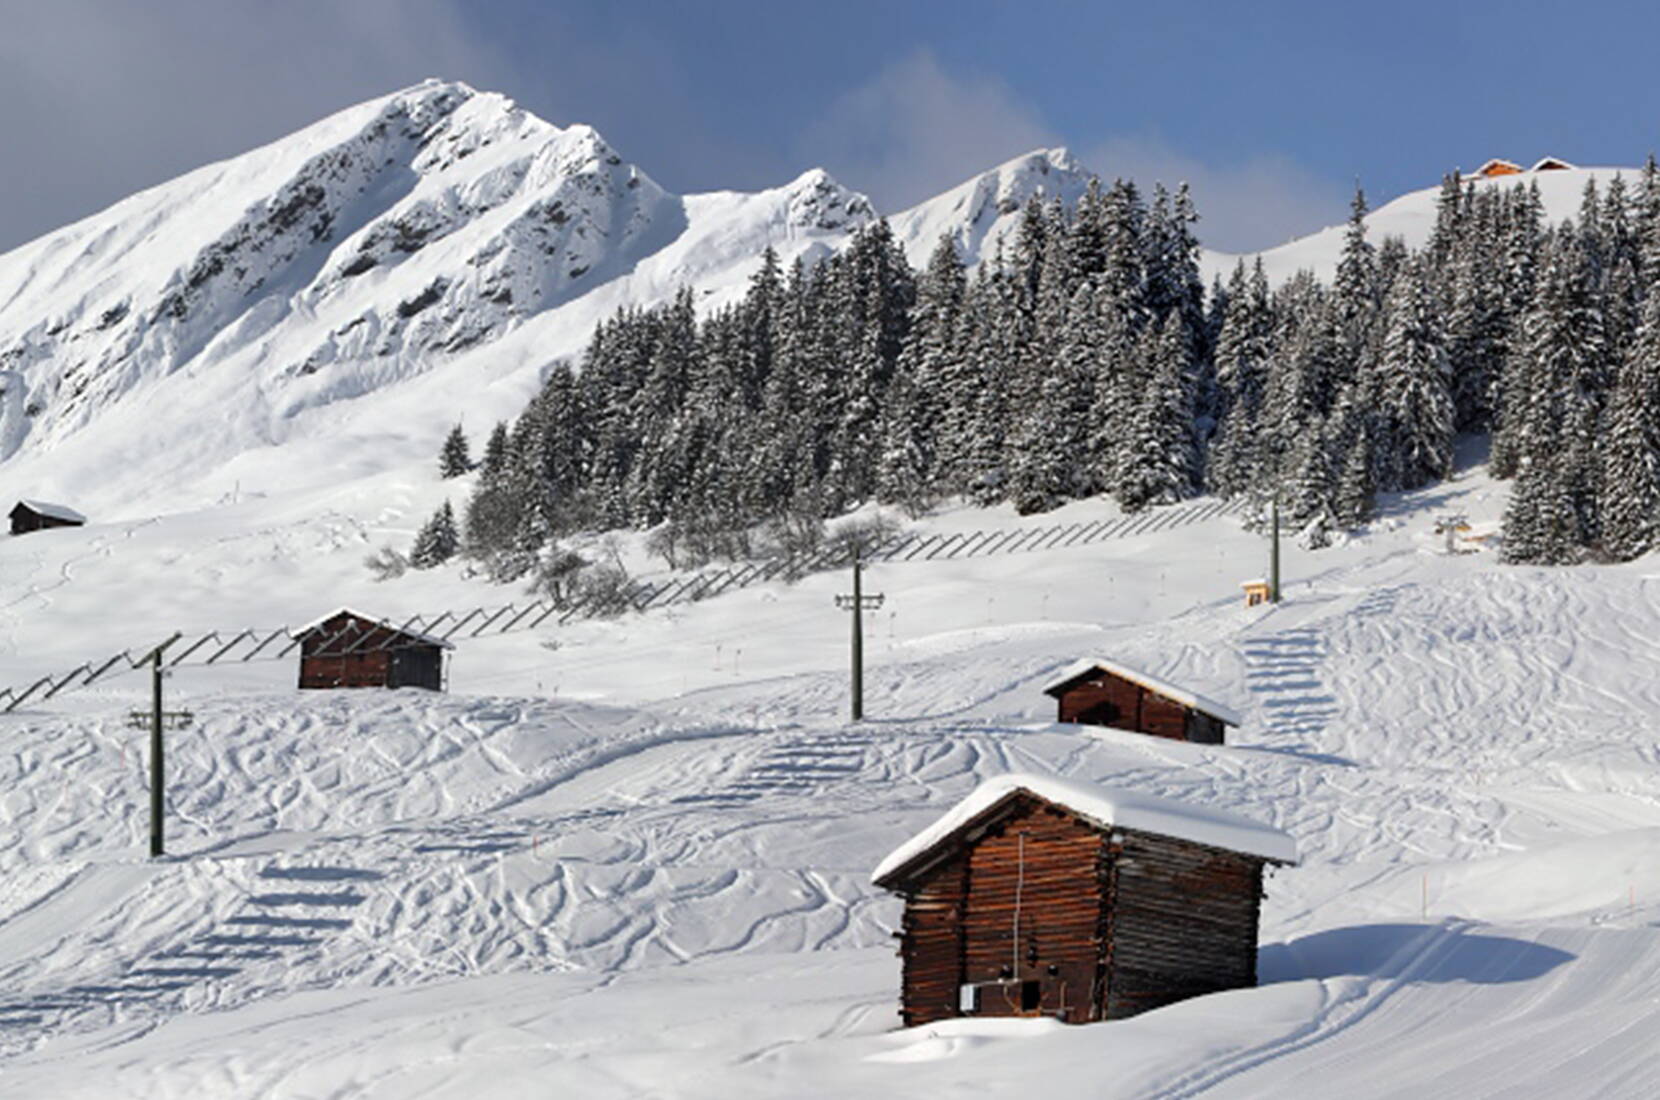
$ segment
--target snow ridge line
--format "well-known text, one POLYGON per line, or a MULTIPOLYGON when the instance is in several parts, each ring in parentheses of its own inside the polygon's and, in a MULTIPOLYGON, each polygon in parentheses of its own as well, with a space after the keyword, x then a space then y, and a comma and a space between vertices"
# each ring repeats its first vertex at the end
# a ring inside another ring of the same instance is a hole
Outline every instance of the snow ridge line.
MULTIPOLYGON (((790 580, 851 565, 853 549, 845 545, 833 545, 801 559, 778 558, 656 582, 639 580, 610 598, 571 602, 547 600, 413 616, 401 623, 385 619, 382 624, 398 634, 422 634, 445 641, 534 629, 552 618, 557 626, 579 618, 603 618, 628 610, 643 612, 652 608, 697 601, 782 577, 790 580)), ((906 535, 862 549, 861 560, 867 564, 956 560, 1075 547, 1192 525, 1228 514, 1238 508, 1235 500, 1209 499, 1187 505, 1163 508, 1110 520, 1033 528, 996 529, 927 536, 906 535)), ((286 658, 302 640, 287 626, 254 628, 176 638, 166 667, 286 658), (207 656, 189 660, 204 649, 207 656)), ((124 661, 130 670, 146 662, 155 645, 124 651, 99 663, 88 661, 61 675, 48 675, 23 688, 0 688, 0 713, 10 713, 39 693, 42 703, 63 691, 87 687, 124 661)), ((364 646, 365 634, 342 650, 347 653, 396 648, 401 644, 394 635, 373 646, 364 646)), ((324 641, 325 646, 346 640, 347 629, 324 641)))

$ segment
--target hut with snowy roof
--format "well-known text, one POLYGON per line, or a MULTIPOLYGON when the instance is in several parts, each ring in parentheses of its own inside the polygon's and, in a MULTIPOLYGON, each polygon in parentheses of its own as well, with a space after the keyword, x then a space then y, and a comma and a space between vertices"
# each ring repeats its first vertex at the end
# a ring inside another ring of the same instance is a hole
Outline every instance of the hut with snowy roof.
POLYGON ((1520 174, 1523 170, 1519 164, 1499 158, 1492 158, 1485 162, 1474 174, 1474 178, 1488 179, 1508 175, 1520 174))
POLYGON ((85 525, 86 517, 73 509, 63 505, 36 500, 19 500, 9 514, 12 535, 19 535, 55 527, 76 526, 85 525))
POLYGON ((1296 862, 1295 843, 1283 832, 1225 812, 1048 777, 1009 775, 988 781, 928 828, 895 850, 873 871, 872 882, 903 896, 901 1017, 906 1027, 962 1016, 1041 1016, 1075 1024, 1123 1018, 1189 997, 1255 985, 1263 867, 1296 862))
POLYGON ((1242 724, 1238 714, 1223 704, 1108 658, 1092 657, 1075 662, 1043 686, 1044 691, 1058 700, 1058 721, 1104 726, 1197 743, 1223 744, 1226 727, 1242 724))
POLYGON ((1574 169, 1575 165, 1556 157, 1546 156, 1538 161, 1528 170, 1532 172, 1569 170, 1574 169))
POLYGON ((442 691, 444 682, 443 654, 454 647, 443 639, 404 629, 344 607, 295 630, 301 651, 298 687, 305 689, 380 687, 391 688, 410 686, 442 691))

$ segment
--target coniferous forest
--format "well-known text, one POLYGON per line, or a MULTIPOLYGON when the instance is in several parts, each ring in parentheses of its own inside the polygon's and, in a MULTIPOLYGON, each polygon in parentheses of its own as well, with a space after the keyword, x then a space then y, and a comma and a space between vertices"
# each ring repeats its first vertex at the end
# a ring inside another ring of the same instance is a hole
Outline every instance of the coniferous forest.
MULTIPOLYGON (((1455 433, 1490 433, 1492 473, 1515 481, 1502 535, 1509 561, 1548 563, 1630 559, 1654 547, 1660 498, 1660 176, 1652 160, 1637 180, 1587 186, 1577 218, 1547 225, 1536 188, 1444 181, 1434 230, 1422 250, 1366 239, 1364 197, 1357 192, 1340 261, 1329 285, 1304 272, 1274 288, 1258 263, 1207 289, 1199 276, 1196 214, 1186 190, 1095 184, 1072 208, 1032 199, 1011 242, 970 274, 948 238, 939 243, 922 272, 911 269, 884 221, 861 229, 842 253, 784 271, 770 249, 740 302, 699 320, 690 289, 662 308, 623 310, 597 328, 579 365, 557 364, 520 418, 490 436, 462 529, 467 552, 521 574, 553 540, 576 530, 655 527, 666 544, 700 548, 699 557, 747 553, 750 530, 831 516, 872 498, 918 514, 951 495, 1038 513, 1076 498, 1107 493, 1129 512, 1208 491, 1263 507, 1276 496, 1283 516, 1314 535, 1366 524, 1379 493, 1424 487, 1450 475, 1455 433)), ((464 438, 446 446, 445 476, 465 467, 464 438)))

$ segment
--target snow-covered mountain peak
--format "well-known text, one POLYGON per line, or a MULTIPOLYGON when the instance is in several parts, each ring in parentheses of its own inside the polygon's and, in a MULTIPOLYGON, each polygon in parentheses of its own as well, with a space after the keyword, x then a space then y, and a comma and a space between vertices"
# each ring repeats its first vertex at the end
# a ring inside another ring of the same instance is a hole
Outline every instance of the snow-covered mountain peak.
POLYGON ((896 233, 904 243, 911 263, 921 266, 942 236, 949 236, 966 262, 974 263, 991 254, 997 243, 1012 231, 1026 202, 1034 196, 1074 203, 1087 187, 1090 175, 1065 148, 1034 151, 1011 159, 892 219, 896 233))
POLYGON ((785 186, 788 224, 796 228, 827 231, 855 228, 877 218, 875 208, 867 197, 843 186, 822 168, 811 168, 785 186))

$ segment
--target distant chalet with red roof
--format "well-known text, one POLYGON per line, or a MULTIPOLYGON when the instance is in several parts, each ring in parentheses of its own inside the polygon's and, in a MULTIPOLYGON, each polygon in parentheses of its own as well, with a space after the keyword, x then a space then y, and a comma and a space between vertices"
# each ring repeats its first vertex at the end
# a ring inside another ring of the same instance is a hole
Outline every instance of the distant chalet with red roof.
POLYGON ((1047 1017, 1074 1024, 1122 1018, 1201 994, 1255 985, 1263 867, 1297 862, 1295 841, 1279 830, 1227 812, 1047 776, 1007 775, 987 781, 940 819, 892 852, 873 872, 872 884, 901 894, 905 902, 899 952, 902 962, 900 1015, 906 1027, 957 1017, 1000 1016, 1047 1017))
POLYGON ((1534 163, 1530 168, 1524 169, 1517 163, 1498 158, 1489 159, 1468 178, 1475 179, 1489 179, 1532 172, 1568 170, 1575 169, 1575 165, 1556 157, 1546 156, 1534 163))
POLYGON ((443 639, 400 628, 385 620, 379 620, 344 607, 294 631, 302 643, 298 686, 302 689, 419 687, 442 692, 444 685, 443 652, 454 647, 443 639))
POLYGON ((1044 691, 1058 700, 1057 721, 1109 727, 1202 744, 1223 744, 1226 726, 1240 726, 1242 718, 1227 706, 1162 679, 1107 658, 1091 657, 1076 662, 1043 686, 1044 691))

